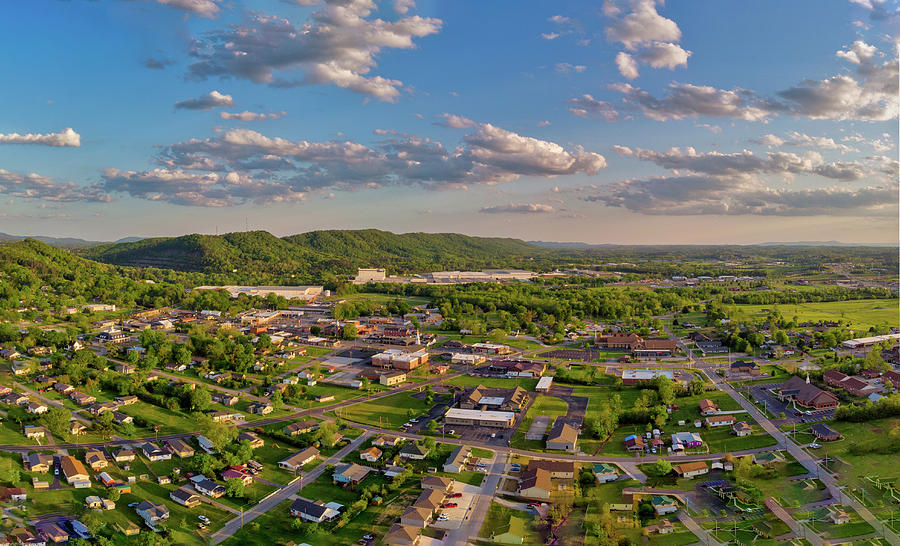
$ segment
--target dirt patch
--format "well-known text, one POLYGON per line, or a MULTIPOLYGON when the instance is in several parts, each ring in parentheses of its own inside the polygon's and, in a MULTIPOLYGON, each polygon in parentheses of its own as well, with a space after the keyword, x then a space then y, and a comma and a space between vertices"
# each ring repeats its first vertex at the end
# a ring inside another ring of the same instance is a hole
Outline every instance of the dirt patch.
POLYGON ((883 429, 877 428, 872 428, 871 431, 874 434, 881 434, 883 433, 883 429))

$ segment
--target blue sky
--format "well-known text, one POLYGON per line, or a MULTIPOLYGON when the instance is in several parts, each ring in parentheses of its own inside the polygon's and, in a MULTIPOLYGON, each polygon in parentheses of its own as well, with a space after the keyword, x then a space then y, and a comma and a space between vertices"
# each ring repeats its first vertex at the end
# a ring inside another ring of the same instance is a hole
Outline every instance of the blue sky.
POLYGON ((877 0, 771 1, 466 2, 408 1, 33 0, 9 5, 0 21, 4 85, 0 87, 0 232, 102 239, 264 228, 280 236, 314 229, 375 227, 395 231, 450 231, 481 235, 602 243, 745 243, 805 240, 896 243, 898 234, 897 133, 897 3, 877 0))

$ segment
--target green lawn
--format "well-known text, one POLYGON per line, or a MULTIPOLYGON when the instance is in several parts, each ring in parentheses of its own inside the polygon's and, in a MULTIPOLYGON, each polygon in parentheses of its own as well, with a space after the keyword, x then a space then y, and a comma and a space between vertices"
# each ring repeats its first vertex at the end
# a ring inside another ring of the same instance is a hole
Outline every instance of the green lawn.
POLYGON ((793 304, 767 305, 736 305, 738 309, 749 317, 756 318, 764 318, 765 314, 762 309, 777 310, 785 317, 789 319, 796 315, 799 322, 836 321, 844 320, 849 322, 850 328, 867 330, 871 327, 886 324, 893 327, 900 327, 900 318, 898 318, 898 299, 888 299, 886 300, 853 300, 834 302, 824 302, 793 304))
POLYGON ((539 379, 527 378, 500 378, 474 377, 466 375, 462 375, 449 379, 444 383, 449 385, 474 386, 482 385, 489 388, 514 388, 518 386, 532 393, 539 379))
POLYGON ((481 448, 473 447, 471 450, 471 455, 474 457, 486 459, 490 459, 494 456, 494 452, 490 450, 481 448))
POLYGON ((180 432, 191 432, 197 430, 197 423, 189 416, 179 411, 173 411, 144 402, 141 401, 127 406, 123 406, 120 411, 137 419, 140 418, 144 419, 148 425, 139 436, 153 435, 152 425, 157 424, 162 425, 159 434, 168 434, 180 432))
POLYGON ((404 392, 375 400, 354 405, 340 409, 338 416, 344 419, 369 425, 390 428, 397 428, 409 420, 409 413, 410 409, 416 416, 424 414, 429 408, 425 401, 413 397, 408 393, 404 392))

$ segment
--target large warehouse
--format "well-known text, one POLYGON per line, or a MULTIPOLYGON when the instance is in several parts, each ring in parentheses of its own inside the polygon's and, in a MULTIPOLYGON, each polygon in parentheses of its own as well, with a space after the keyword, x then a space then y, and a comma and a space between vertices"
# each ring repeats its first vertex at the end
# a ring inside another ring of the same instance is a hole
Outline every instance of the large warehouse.
POLYGON ((511 428, 514 424, 516 415, 512 412, 498 411, 487 411, 468 409, 450 408, 445 415, 445 423, 456 425, 474 425, 490 427, 511 428))

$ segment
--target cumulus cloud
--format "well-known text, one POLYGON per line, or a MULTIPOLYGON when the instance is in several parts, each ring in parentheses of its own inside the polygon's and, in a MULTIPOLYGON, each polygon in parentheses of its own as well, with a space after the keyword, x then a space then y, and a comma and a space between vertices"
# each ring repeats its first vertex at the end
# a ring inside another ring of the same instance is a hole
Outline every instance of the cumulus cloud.
POLYGON ((791 146, 815 148, 829 150, 837 150, 842 153, 853 152, 858 152, 858 149, 848 145, 835 142, 833 138, 822 136, 817 137, 794 131, 786 133, 786 138, 782 138, 772 134, 767 134, 757 139, 751 139, 752 142, 772 148, 776 148, 785 145, 791 146))
POLYGON ((33 173, 25 174, 0 169, 0 195, 19 198, 40 200, 54 202, 109 202, 112 198, 97 186, 83 187, 70 182, 62 183, 55 182, 52 178, 33 173))
POLYGON ((567 103, 571 105, 569 108, 569 112, 576 116, 588 118, 591 117, 599 117, 609 122, 618 120, 618 113, 610 103, 595 99, 591 94, 585 94, 580 97, 570 99, 567 103))
POLYGON ((80 147, 80 135, 71 128, 66 128, 61 131, 56 133, 45 133, 47 134, 33 133, 22 134, 16 133, 0 134, 0 145, 5 144, 25 144, 40 145, 56 147, 80 147))
POLYGON ((164 57, 158 58, 150 57, 141 61, 141 64, 145 67, 151 69, 160 70, 164 69, 168 66, 174 64, 173 60, 164 57))
POLYGON ((478 212, 491 214, 504 213, 527 214, 532 214, 549 213, 554 211, 553 207, 549 205, 536 203, 526 203, 522 204, 510 203, 510 204, 490 206, 481 208, 478 212))
POLYGON ((765 104, 760 104, 753 94, 745 90, 723 90, 708 86, 674 83, 670 84, 667 94, 661 98, 656 98, 646 91, 626 83, 612 84, 610 88, 623 94, 625 102, 632 107, 640 109, 647 117, 659 121, 701 116, 728 117, 754 121, 764 120, 774 111, 765 104))
POLYGON ((631 12, 619 19, 613 20, 606 28, 606 36, 609 41, 622 43, 629 50, 635 51, 639 46, 655 42, 678 42, 681 37, 681 31, 675 22, 662 16, 657 12, 654 0, 631 0, 630 5, 631 12))
POLYGON ((476 127, 477 123, 465 117, 447 113, 443 113, 438 116, 441 120, 435 123, 438 125, 451 128, 459 129, 476 127))
POLYGON ((772 188, 753 177, 721 177, 702 175, 690 175, 627 180, 608 185, 592 191, 582 199, 614 207, 621 207, 640 214, 659 215, 760 215, 786 216, 895 214, 898 192, 896 184, 850 189, 843 187, 832 187, 805 189, 772 188))
POLYGON ((681 32, 676 23, 658 14, 655 0, 631 0, 629 6, 630 12, 619 18, 624 9, 608 1, 604 4, 603 13, 612 20, 606 27, 607 39, 612 42, 619 42, 631 53, 619 52, 614 60, 621 74, 629 80, 639 77, 638 63, 648 64, 653 68, 666 68, 673 70, 678 66, 686 67, 688 58, 693 53, 684 49, 677 43, 681 37, 681 32))
POLYGON ((234 106, 233 96, 220 93, 214 90, 206 95, 177 102, 175 104, 175 109, 204 110, 209 110, 218 107, 230 107, 234 106))
POLYGON ((105 191, 125 193, 133 197, 155 201, 162 201, 186 206, 222 207, 246 203, 255 203, 260 204, 301 201, 305 199, 305 195, 280 182, 258 179, 237 172, 219 173, 193 173, 180 170, 156 169, 142 172, 105 169, 102 174, 102 186, 105 191))
POLYGON ((202 17, 212 18, 218 15, 220 9, 217 4, 221 0, 155 0, 160 4, 168 6, 175 9, 195 14, 202 17))
POLYGON ((225 112, 220 112, 220 117, 225 120, 235 120, 248 122, 251 121, 260 121, 268 119, 276 119, 285 115, 285 112, 276 112, 262 113, 247 111, 242 112, 237 112, 233 113, 225 112))
POLYGON ((674 43, 660 42, 655 42, 648 47, 644 49, 637 55, 638 59, 654 68, 666 68, 673 70, 679 66, 686 67, 688 59, 693 52, 685 50, 679 45, 674 43))
POLYGON ((869 16, 872 20, 881 21, 887 20, 897 16, 900 14, 900 8, 890 6, 888 0, 850 0, 851 3, 858 5, 869 11, 869 16))
MULTIPOLYGON (((638 87, 625 83, 612 84, 609 88, 624 95, 623 99, 628 107, 639 110, 647 117, 660 121, 702 116, 733 118, 749 121, 765 121, 774 115, 784 114, 813 119, 880 121, 897 118, 898 112, 899 74, 897 57, 880 62, 880 54, 863 42, 856 43, 838 52, 839 57, 852 63, 855 67, 854 74, 841 74, 822 80, 806 80, 777 93, 775 97, 762 97, 749 90, 739 88, 730 90, 719 89, 715 87, 678 83, 671 83, 663 95, 658 97, 638 87)), ((585 112, 569 110, 577 116, 585 112)))
POLYGON ((764 157, 747 150, 735 153, 714 152, 698 153, 693 147, 673 148, 665 152, 617 146, 613 149, 621 155, 652 162, 666 169, 678 172, 683 171, 700 174, 723 176, 728 175, 773 174, 791 175, 796 174, 813 174, 827 178, 845 181, 858 180, 874 172, 861 162, 842 162, 826 163, 819 153, 811 151, 801 155, 782 152, 770 152, 764 157))
POLYGON ((635 79, 639 76, 639 72, 638 65, 634 58, 629 54, 625 52, 619 52, 615 58, 615 62, 622 76, 630 80, 635 79))
POLYGON ((225 206, 247 201, 264 202, 276 199, 290 200, 287 190, 300 194, 318 190, 350 190, 396 185, 415 185, 431 188, 460 188, 475 184, 492 184, 511 181, 524 176, 547 178, 576 174, 595 175, 607 165, 603 155, 585 151, 581 146, 567 148, 555 143, 522 135, 485 123, 467 121, 460 122, 470 130, 454 148, 447 148, 439 141, 383 130, 376 133, 386 138, 370 146, 347 140, 321 142, 295 141, 266 135, 247 129, 231 129, 215 137, 175 143, 163 149, 157 161, 164 168, 145 173, 111 171, 104 186, 109 192, 122 191, 138 197, 150 199, 169 199, 168 195, 181 194, 172 201, 210 206, 225 206), (231 202, 225 199, 227 187, 221 182, 232 172, 256 183, 247 184, 243 194, 231 202), (153 190, 155 181, 160 181, 161 187, 153 190))
POLYGON ((404 15, 408 13, 410 9, 414 9, 416 7, 415 0, 394 0, 394 10, 399 14, 404 15))
POLYGON ((564 62, 562 63, 557 63, 555 66, 555 70, 560 73, 564 73, 575 72, 580 73, 586 71, 587 67, 583 65, 574 65, 570 63, 564 62))
POLYGON ((211 77, 235 77, 279 87, 324 84, 333 84, 384 101, 394 101, 399 97, 402 81, 370 74, 377 65, 376 58, 384 49, 411 49, 415 47, 414 39, 438 33, 443 22, 439 19, 408 16, 392 21, 369 17, 376 6, 372 0, 327 0, 320 10, 312 14, 312 21, 297 27, 286 18, 256 14, 248 25, 233 25, 228 29, 212 31, 194 40, 190 54, 198 60, 189 66, 189 78, 202 80, 211 77), (300 70, 303 74, 301 79, 276 78, 275 73, 300 70))

